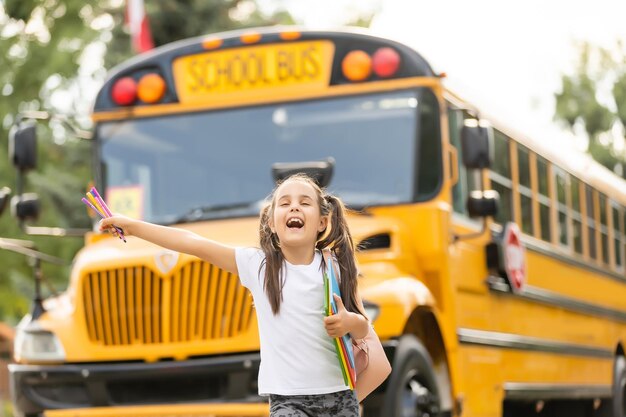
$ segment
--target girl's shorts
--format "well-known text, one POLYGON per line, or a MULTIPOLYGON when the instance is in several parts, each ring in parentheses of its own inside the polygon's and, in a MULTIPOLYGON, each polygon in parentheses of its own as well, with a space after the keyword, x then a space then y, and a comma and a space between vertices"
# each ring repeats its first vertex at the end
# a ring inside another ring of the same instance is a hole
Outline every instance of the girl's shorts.
POLYGON ((347 390, 338 392, 326 394, 285 396, 272 394, 270 396, 270 417, 359 417, 359 404, 355 392, 351 390, 347 390))

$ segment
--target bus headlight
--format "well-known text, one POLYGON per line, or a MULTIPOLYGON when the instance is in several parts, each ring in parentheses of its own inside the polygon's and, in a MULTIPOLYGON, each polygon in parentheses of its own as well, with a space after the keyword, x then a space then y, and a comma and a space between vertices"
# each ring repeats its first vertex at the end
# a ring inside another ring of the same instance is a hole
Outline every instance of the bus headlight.
POLYGON ((65 360, 65 353, 62 345, 60 341, 53 333, 43 329, 38 325, 31 323, 29 325, 17 328, 14 346, 15 359, 37 362, 59 362, 65 360))

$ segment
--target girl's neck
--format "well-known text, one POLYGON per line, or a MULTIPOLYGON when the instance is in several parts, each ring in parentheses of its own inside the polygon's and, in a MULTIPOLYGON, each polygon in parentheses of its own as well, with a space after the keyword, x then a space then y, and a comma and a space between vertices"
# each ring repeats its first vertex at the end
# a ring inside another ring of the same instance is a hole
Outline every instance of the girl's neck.
POLYGON ((315 247, 312 248, 308 247, 282 247, 281 250, 284 257, 286 261, 293 265, 308 265, 312 263, 315 255, 315 247))

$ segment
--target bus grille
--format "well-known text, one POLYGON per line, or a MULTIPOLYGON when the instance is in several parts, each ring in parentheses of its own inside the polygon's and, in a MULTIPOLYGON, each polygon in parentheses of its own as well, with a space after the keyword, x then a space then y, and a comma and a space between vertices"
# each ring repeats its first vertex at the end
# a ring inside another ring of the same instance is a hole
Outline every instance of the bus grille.
POLYGON ((252 301, 248 291, 239 283, 238 277, 205 262, 195 261, 186 265, 173 275, 165 278, 144 267, 129 267, 90 273, 84 278, 82 290, 87 328, 90 341, 104 345, 160 344, 234 337, 248 329, 253 313, 252 301))

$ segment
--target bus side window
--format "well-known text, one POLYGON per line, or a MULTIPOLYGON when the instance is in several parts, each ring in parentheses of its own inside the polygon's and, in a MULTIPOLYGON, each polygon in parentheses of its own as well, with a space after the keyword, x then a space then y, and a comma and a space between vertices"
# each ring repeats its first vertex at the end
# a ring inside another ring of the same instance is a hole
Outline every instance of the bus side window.
POLYGON ((512 204, 512 187, 510 163, 510 155, 509 148, 511 141, 500 131, 494 129, 494 155, 498 156, 494 158, 493 165, 493 169, 489 172, 489 176, 491 183, 491 188, 499 193, 500 199, 497 213, 495 217, 496 223, 503 224, 513 219, 512 204))
POLYGON ((621 218, 622 246, 621 256, 622 264, 621 263, 622 269, 626 271, 626 266, 625 268, 626 262, 626 207, 621 207, 620 209, 622 214, 621 218))
POLYGON ((576 177, 571 177, 570 183, 571 199, 571 208, 572 228, 574 248, 575 252, 579 254, 583 254, 582 235, 582 220, 580 200, 580 182, 576 177))
MULTIPOLYGON (((614 269, 621 270, 623 266, 623 256, 622 251, 623 247, 621 243, 622 232, 624 227, 621 223, 622 219, 620 212, 621 209, 617 202, 610 200, 609 206, 610 204, 611 215, 613 234, 612 236, 613 242, 612 242, 614 254, 614 269)), ((624 243, 626 244, 626 240, 624 243)))
POLYGON ((585 202, 586 212, 586 224, 588 248, 588 254, 591 259, 596 259, 597 255, 596 235, 595 233, 596 227, 596 223, 595 218, 596 214, 594 198, 594 191, 589 185, 585 184, 583 198, 585 202))
POLYGON ((418 167, 417 190, 421 196, 431 195, 436 192, 439 186, 442 181, 443 175, 442 159, 441 155, 442 151, 441 147, 439 101, 430 89, 426 89, 421 92, 419 99, 420 103, 419 139, 418 144, 419 148, 418 153, 419 158, 418 167))
POLYGON ((478 189, 475 173, 467 170, 462 162, 462 149, 460 139, 462 127, 465 119, 471 117, 464 111, 450 107, 448 109, 448 119, 450 139, 451 144, 455 147, 458 155, 457 159, 458 179, 452 190, 453 204, 454 211, 466 216, 468 215, 466 205, 468 196, 470 191, 478 189))
POLYGON ((547 242, 551 242, 551 230, 550 207, 550 195, 548 183, 549 178, 548 171, 548 162, 543 158, 537 155, 536 157, 538 198, 539 208, 540 238, 547 242))
POLYGON ((523 232, 529 235, 533 235, 533 223, 532 200, 531 178, 530 174, 529 151, 525 146, 518 145, 517 152, 519 183, 518 191, 520 195, 521 211, 521 224, 523 232))
POLYGON ((602 256, 602 261, 606 266, 610 265, 609 258, 609 243, 608 234, 609 236, 608 223, 606 197, 604 194, 599 193, 600 225, 600 234, 601 238, 600 241, 602 246, 601 250, 602 256))
POLYGON ((568 186, 569 178, 568 174, 560 169, 555 167, 554 170, 556 178, 557 215, 558 227, 558 239, 560 244, 564 246, 570 246, 569 236, 568 205, 568 200, 569 188, 568 186))

